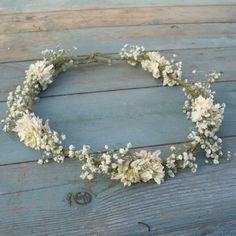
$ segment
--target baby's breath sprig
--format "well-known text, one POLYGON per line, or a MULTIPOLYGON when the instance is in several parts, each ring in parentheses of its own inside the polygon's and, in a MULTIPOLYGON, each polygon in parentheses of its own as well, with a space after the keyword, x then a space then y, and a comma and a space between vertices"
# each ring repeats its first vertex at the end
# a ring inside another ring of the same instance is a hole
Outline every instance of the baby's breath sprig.
MULTIPOLYGON (((199 147, 204 150, 206 154, 206 163, 211 162, 218 165, 220 157, 223 155, 222 148, 222 141, 216 134, 223 120, 224 114, 225 104, 214 103, 214 91, 212 91, 212 84, 220 77, 219 73, 210 73, 206 82, 190 82, 186 79, 182 80, 182 61, 176 61, 176 54, 169 60, 156 51, 146 52, 143 46, 133 46, 125 45, 121 50, 119 55, 107 55, 99 52, 86 56, 77 56, 73 50, 65 50, 58 48, 55 50, 43 50, 44 59, 30 65, 26 73, 25 80, 22 86, 18 85, 15 92, 10 92, 7 101, 8 110, 6 118, 1 122, 4 124, 3 131, 15 133, 26 146, 42 152, 42 158, 37 162, 40 164, 48 163, 50 158, 57 162, 63 162, 66 157, 77 159, 82 162, 82 169, 81 178, 90 180, 93 179, 95 174, 106 174, 112 179, 120 180, 125 185, 130 185, 139 182, 146 182, 153 179, 158 184, 164 182, 165 176, 174 177, 179 169, 184 169, 189 168, 194 173, 197 169, 196 158, 194 154, 199 147), (58 74, 65 71, 72 66, 80 66, 81 64, 98 63, 104 63, 111 64, 115 60, 123 60, 134 66, 140 65, 144 70, 152 73, 153 77, 161 81, 164 86, 173 86, 178 85, 183 87, 183 91, 186 97, 183 110, 187 117, 192 121, 194 128, 188 135, 185 145, 184 150, 179 150, 174 146, 170 146, 170 154, 162 159, 160 149, 152 152, 146 150, 134 151, 130 142, 126 147, 115 150, 111 149, 106 145, 101 152, 94 152, 87 144, 78 150, 72 145, 68 147, 63 147, 63 142, 65 135, 58 133, 50 128, 48 121, 44 122, 32 112, 32 106, 34 101, 39 99, 38 97, 41 91, 46 89, 51 84, 58 74)), ((227 156, 232 155, 228 153, 227 156)))

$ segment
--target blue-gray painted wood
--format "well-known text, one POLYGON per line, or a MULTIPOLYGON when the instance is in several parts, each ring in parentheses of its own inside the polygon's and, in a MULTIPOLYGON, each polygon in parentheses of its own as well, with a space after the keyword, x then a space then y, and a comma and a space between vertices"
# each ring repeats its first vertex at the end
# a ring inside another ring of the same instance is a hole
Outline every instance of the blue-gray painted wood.
MULTIPOLYGON (((66 145, 73 144, 79 148, 84 144, 89 144, 96 150, 100 150, 107 144, 113 147, 120 147, 125 145, 130 141, 136 146, 144 146, 171 143, 185 141, 187 135, 190 131, 192 126, 190 122, 186 120, 185 115, 181 112, 184 101, 184 96, 180 87, 174 87, 170 88, 166 87, 149 88, 126 90, 87 94, 70 95, 55 97, 44 98, 38 103, 34 104, 34 110, 41 118, 50 120, 51 127, 57 131, 66 133, 68 138, 64 141, 66 145)), ((236 112, 234 100, 236 99, 236 82, 229 82, 227 83, 219 83, 215 86, 216 92, 216 101, 223 102, 227 104, 224 123, 219 134, 225 136, 236 134, 236 122, 235 118, 236 112)), ((34 160, 39 157, 38 153, 31 150, 23 145, 19 140, 4 133, 0 137, 0 142, 4 152, 0 154, 0 163, 3 164, 11 162, 17 162, 29 160, 34 160), (14 145, 14 149, 10 148, 14 145)), ((6 109, 6 103, 0 103, 0 117, 2 117, 6 109)))
MULTIPOLYGON (((68 160, 63 164, 52 163, 44 166, 39 166, 33 161, 39 157, 37 153, 27 148, 17 139, 0 132, 1 163, 0 168, 0 235, 144 235, 177 236, 207 235, 211 236, 222 235, 236 235, 235 181, 236 160, 225 161, 216 166, 202 164, 204 155, 198 154, 199 171, 195 174, 184 172, 160 186, 153 183, 138 184, 130 188, 126 188, 102 175, 92 182, 79 180, 80 165, 78 161, 68 160), (75 193, 79 191, 86 191, 92 195, 92 202, 84 206, 76 204, 73 198, 70 204, 68 193, 75 193), (147 226, 139 222, 150 225, 150 233, 147 226)), ((52 127, 62 131, 68 130, 68 142, 75 141, 77 145, 87 142, 100 149, 107 141, 117 147, 131 139, 137 147, 154 145, 150 149, 162 148, 164 154, 168 148, 168 143, 183 141, 190 126, 181 111, 183 96, 179 88, 157 88, 160 84, 144 72, 118 63, 114 68, 97 65, 84 66, 80 68, 80 74, 73 70, 64 75, 44 94, 40 103, 35 106, 35 110, 44 118, 49 117, 52 121, 52 127), (89 94, 70 95, 68 94, 84 92, 89 94), (99 108, 105 109, 104 113, 100 112, 99 108)), ((217 101, 227 102, 226 115, 220 134, 228 137, 224 139, 224 150, 236 151, 235 97, 236 91, 235 76, 235 24, 197 24, 206 16, 217 22, 224 21, 230 14, 223 16, 223 6, 221 15, 206 15, 204 11, 194 24, 180 24, 162 25, 123 27, 117 27, 118 22, 106 28, 78 29, 68 31, 7 34, 0 34, 0 100, 4 100, 7 92, 19 82, 25 66, 30 63, 21 61, 40 58, 40 50, 60 44, 66 48, 77 45, 82 55, 98 50, 108 53, 116 53, 125 42, 143 44, 148 49, 165 50, 165 56, 177 52, 186 64, 184 76, 188 77, 193 69, 200 71, 196 78, 212 69, 224 71, 224 79, 215 86, 217 93, 217 101)), ((17 0, 13 3, 3 0, 0 3, 0 15, 5 19, 9 16, 9 31, 17 17, 24 14, 9 14, 10 11, 29 12, 25 15, 33 15, 31 11, 45 12, 41 15, 57 15, 57 9, 61 12, 74 9, 121 8, 134 6, 142 8, 147 6, 214 5, 236 5, 236 0, 221 1, 203 0, 197 1, 193 0, 185 1, 174 0, 156 1, 148 0, 132 1, 75 1, 71 0, 39 1, 17 0)), ((5 104, 0 102, 0 117, 4 116, 5 104)), ((30 29, 23 24, 19 28, 20 32, 30 29)), ((140 19, 134 19, 124 24, 135 24, 140 19)), ((163 18, 162 24, 169 20, 163 18)), ((86 27, 92 27, 89 21, 86 27)), ((71 24, 69 28, 78 27, 71 24)), ((5 28, 1 25, 0 32, 5 28)), ((153 24, 149 20, 146 24, 153 24)), ((192 20, 186 19, 185 23, 192 20)), ((234 15, 230 21, 234 21, 234 15)), ((109 23, 105 20, 104 25, 109 23)))
POLYGON ((59 32, 40 32, 30 33, 4 34, 0 35, 0 62, 29 60, 41 58, 41 51, 47 48, 55 48, 57 44, 63 48, 72 48, 72 46, 76 46, 80 55, 91 53, 95 51, 100 51, 106 53, 116 53, 122 48, 125 43, 144 45, 147 50, 154 50, 185 49, 200 48, 235 47, 236 37, 236 23, 225 23, 223 24, 182 24, 160 25, 152 25, 144 26, 95 28, 71 30, 59 32))
POLYGON ((50 10, 73 9, 77 8, 81 9, 102 8, 107 8, 122 7, 127 6, 125 7, 138 6, 140 7, 145 6, 184 6, 184 5, 188 6, 194 5, 192 6, 201 5, 231 5, 236 4, 236 0, 197 0, 199 1, 193 0, 158 0, 160 1, 152 0, 138 0, 140 1, 132 0, 127 1, 123 0, 105 0, 101 1, 97 0, 90 1, 86 0, 76 0, 78 1, 70 0, 56 0, 52 1, 44 0, 39 1, 23 0, 15 0, 13 5, 7 0, 1 0, 0 6, 0 10, 4 12, 9 11, 46 11, 50 10))
MULTIPOLYGON (((146 72, 140 68, 135 68, 128 65, 124 62, 114 62, 112 66, 99 64, 89 65, 82 65, 78 68, 69 69, 66 73, 61 74, 45 93, 41 94, 41 96, 49 96, 62 95, 76 93, 87 93, 100 91, 126 89, 133 88, 138 88, 152 86, 161 86, 160 82, 152 78, 151 74, 146 72)), ((236 48, 217 48, 213 49, 198 49, 172 50, 162 51, 162 54, 169 58, 172 57, 173 52, 178 55, 177 60, 183 61, 183 78, 199 80, 205 80, 206 76, 205 75, 213 71, 221 71, 223 74, 219 82, 226 81, 236 80, 235 75, 235 66, 232 62, 235 58, 236 52, 236 48), (196 69, 197 72, 193 77, 192 70, 196 69)), ((9 91, 13 91, 17 85, 23 82, 25 74, 24 72, 33 61, 26 62, 20 62, 0 64, 1 76, 0 101, 5 101, 8 95, 9 91)))
MULTIPOLYGON (((150 235, 182 235, 194 233, 201 235, 205 232, 213 235, 223 231, 235 234, 236 204, 235 206, 236 189, 235 183, 236 177, 236 159, 232 160, 215 166, 205 165, 195 174, 187 172, 180 173, 177 177, 168 181, 159 187, 155 183, 139 184, 133 186, 124 188, 121 184, 112 183, 105 178, 100 178, 96 182, 86 183, 80 180, 71 182, 70 181, 65 185, 61 185, 29 191, 14 193, 5 195, 1 195, 0 200, 1 211, 0 218, 1 222, 0 235, 42 235, 47 234, 52 235, 108 235, 142 235, 147 232, 147 228, 137 222, 142 222, 148 224, 151 230, 150 235), (72 199, 71 206, 66 198, 69 192, 75 193, 81 191, 86 191, 92 195, 92 202, 85 206, 76 204, 72 199)), ((18 180, 22 185, 27 185, 27 173, 18 180)), ((50 181, 49 174, 43 177, 46 181, 50 181)), ((57 174, 64 175, 56 170, 57 174)), ((69 176, 67 172, 65 179, 69 176)), ((231 147, 235 147, 234 143, 231 147)), ((54 178, 52 171, 52 178, 54 178)))
POLYGON ((41 12, 27 12, 17 13, 0 14, 1 27, 0 28, 0 33, 38 32, 47 31, 62 31, 72 29, 84 28, 111 27, 130 26, 172 24, 182 24, 217 23, 236 23, 236 5, 214 6, 210 6, 176 6, 172 7, 168 6, 164 7, 157 7, 153 6, 145 7, 125 7, 116 8, 83 10, 79 9, 41 12), (9 22, 13 21, 10 25, 9 22))

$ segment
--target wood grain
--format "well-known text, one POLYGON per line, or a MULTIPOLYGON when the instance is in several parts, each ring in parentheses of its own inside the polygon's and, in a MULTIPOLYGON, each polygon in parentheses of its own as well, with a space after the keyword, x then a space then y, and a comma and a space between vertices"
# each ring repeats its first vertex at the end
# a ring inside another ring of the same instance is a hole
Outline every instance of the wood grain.
POLYGON ((203 235, 212 236, 221 235, 232 236, 236 234, 236 222, 233 220, 228 220, 230 221, 220 222, 216 222, 204 223, 200 225, 196 226, 190 225, 189 224, 187 228, 184 228, 172 231, 173 232, 168 232, 168 234, 164 233, 158 234, 158 236, 167 236, 165 235, 172 236, 181 236, 183 235, 188 236, 192 236, 194 231, 195 236, 196 235, 203 235))
POLYGON ((210 5, 229 5, 236 4, 236 0, 217 0, 217 2, 214 0, 197 0, 199 1, 193 0, 158 0, 160 1, 152 0, 138 0, 140 1, 132 0, 127 1, 125 0, 102 0, 104 1, 96 0, 91 1, 85 0, 76 0, 78 1, 70 0, 55 0, 51 1, 45 0, 38 1, 24 0, 15 0, 13 5, 7 0, 1 0, 0 6, 0 10, 4 13, 8 11, 14 11, 14 12, 18 11, 22 12, 37 11, 60 10, 65 9, 69 10, 78 8, 81 9, 93 9, 102 8, 100 9, 109 8, 132 7, 137 7, 137 6, 141 7, 146 6, 187 6, 210 5))
MULTIPOLYGON (((98 182, 89 183, 84 184, 80 181, 63 185, 23 192, 14 193, 7 195, 2 195, 0 199, 1 213, 0 218, 2 225, 0 229, 0 234, 4 235, 11 234, 42 235, 47 234, 66 235, 142 235, 147 232, 147 228, 137 223, 143 222, 149 225, 151 230, 151 235, 180 235, 186 231, 186 235, 191 235, 191 228, 196 232, 203 234, 225 232, 235 232, 235 225, 236 209, 235 205, 236 189, 235 185, 236 175, 235 171, 236 165, 236 160, 232 159, 231 161, 217 166, 205 165, 195 174, 187 172, 180 173, 175 179, 172 179, 160 186, 153 183, 143 184, 137 184, 130 188, 125 188, 120 184, 112 183, 106 179, 98 179, 98 182), (71 207, 66 198, 69 192, 75 193, 79 191, 85 191, 90 193, 93 197, 92 202, 85 206, 78 205, 72 201, 71 207)), ((23 180, 18 179, 21 185, 27 178, 27 173, 23 180)), ((45 181, 50 180, 47 175, 45 181)))
POLYGON ((236 23, 226 23, 222 24, 186 24, 164 25, 140 26, 125 27, 105 28, 95 28, 71 30, 62 32, 41 32, 29 33, 7 34, 0 34, 0 62, 4 62, 28 60, 36 59, 41 57, 40 52, 47 48, 55 48, 58 44, 63 48, 72 48, 72 46, 76 46, 78 48, 80 55, 88 54, 97 51, 101 51, 105 53, 117 53, 125 43, 144 45, 147 50, 159 50, 182 49, 202 48, 235 47, 236 33, 236 23))
POLYGON ((54 31, 61 31, 82 28, 127 26, 142 25, 178 24, 218 23, 231 23, 236 21, 236 5, 227 6, 203 6, 155 7, 141 7, 98 9, 93 9, 83 10, 79 9, 44 12, 29 12, 25 13, 23 12, 0 14, 0 19, 1 23, 0 28, 0 33, 6 34, 7 33, 54 31))
MULTIPOLYGON (((40 157, 39 153, 27 148, 16 138, 0 132, 0 235, 109 235, 134 236, 138 235, 179 236, 220 236, 236 236, 236 171, 236 158, 229 161, 224 159, 220 165, 203 165, 204 153, 198 153, 199 171, 195 174, 185 171, 179 173, 177 177, 166 182, 161 187, 153 183, 139 184, 126 188, 102 175, 91 182, 79 180, 80 162, 68 159, 64 164, 53 163, 40 167, 33 161, 40 157), (77 205, 73 197, 78 192, 86 192, 92 195, 92 201, 86 205, 77 205)), ((142 0, 138 1, 110 0, 99 1, 95 0, 42 0, 38 1, 26 0, 0 0, 0 119, 3 118, 6 108, 4 101, 7 93, 23 80, 25 68, 34 60, 41 58, 40 51, 46 48, 55 48, 56 44, 64 48, 78 47, 80 56, 96 51, 116 54, 125 43, 144 45, 147 50, 161 50, 165 55, 178 54, 184 63, 184 78, 189 78, 193 69, 198 69, 195 79, 202 80, 204 74, 210 70, 223 71, 223 79, 215 85, 216 93, 216 101, 227 103, 224 122, 219 135, 224 137, 224 151, 230 150, 236 153, 236 114, 235 51, 236 33, 235 14, 236 0, 159 0, 142 0)), ((112 67, 101 65, 90 65, 71 70, 59 77, 47 92, 42 94, 41 102, 34 106, 34 110, 43 118, 51 118, 51 127, 68 134, 65 144, 73 143, 78 147, 88 142, 96 149, 100 149, 107 143, 114 147, 119 147, 131 140, 136 148, 144 147, 153 150, 160 148, 165 156, 171 143, 176 143, 179 149, 191 128, 184 115, 180 112, 184 98, 180 88, 166 88, 142 70, 127 66, 122 63, 117 63, 112 67)))
MULTIPOLYGON (((152 78, 152 75, 144 71, 140 68, 135 68, 128 65, 124 62, 114 62, 113 66, 101 65, 103 64, 82 65, 78 68, 74 68, 59 76, 50 88, 40 96, 44 97, 80 93, 87 93, 112 90, 116 90, 137 88, 162 86, 160 82, 152 78)), ((232 61, 234 61, 236 53, 236 48, 214 48, 212 49, 198 49, 172 50, 162 51, 162 54, 169 58, 172 57, 173 52, 178 55, 177 60, 183 61, 183 78, 193 79, 202 81, 206 79, 205 75, 213 71, 221 71, 223 74, 219 82, 236 80, 235 75, 235 67, 232 61), (196 69, 197 73, 193 77, 192 70, 196 69)), ((33 61, 29 61, 25 62, 20 62, 0 64, 1 78, 0 97, 0 101, 5 101, 9 92, 14 90, 17 85, 23 82, 25 74, 24 72, 33 61)))
MULTIPOLYGON (((136 89, 86 94, 68 95, 64 96, 44 98, 40 102, 35 104, 34 109, 37 115, 44 119, 49 119, 52 128, 60 132, 65 132, 68 138, 65 142, 66 145, 73 144, 78 147, 85 144, 90 144, 96 150, 100 150, 107 144, 113 147, 118 147, 126 145, 131 140, 134 146, 143 146, 172 143, 184 141, 192 126, 190 122, 186 120, 185 115, 181 112, 184 101, 184 96, 180 87, 155 87, 153 88, 136 89)), ((214 87, 217 93, 216 97, 216 101, 221 102, 225 102, 227 105, 224 122, 219 134, 222 136, 236 135, 236 122, 235 118, 236 112, 234 100, 236 99, 236 82, 229 82, 227 83, 219 83, 214 87)), ((40 154, 24 146, 17 138, 13 138, 7 134, 3 133, 0 137, 0 142, 4 151, 0 154, 0 164, 38 159, 40 154), (10 148, 14 145, 14 149, 10 148)), ((0 117, 3 117, 6 109, 6 103, 0 103, 0 117)))

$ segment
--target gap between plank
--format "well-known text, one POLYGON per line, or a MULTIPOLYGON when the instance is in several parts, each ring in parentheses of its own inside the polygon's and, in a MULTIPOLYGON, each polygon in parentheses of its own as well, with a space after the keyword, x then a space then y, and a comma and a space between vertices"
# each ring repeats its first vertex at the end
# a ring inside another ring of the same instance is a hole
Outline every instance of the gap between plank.
MULTIPOLYGON (((105 93, 114 92, 124 91, 133 90, 147 89, 152 88, 168 88, 168 87, 161 85, 154 85, 152 86, 145 86, 130 88, 125 88, 109 89, 105 90, 91 91, 79 92, 75 93, 59 94, 51 95, 39 96, 40 99, 51 98, 57 97, 72 96, 82 95, 89 94, 105 93)), ((232 82, 232 83, 236 82, 236 77, 235 80, 231 80, 217 81, 213 82, 216 84, 221 83, 228 83, 232 82)), ((8 100, 0 100, 0 103, 4 103, 8 100)), ((178 85, 177 85, 174 87, 182 87, 178 85)))

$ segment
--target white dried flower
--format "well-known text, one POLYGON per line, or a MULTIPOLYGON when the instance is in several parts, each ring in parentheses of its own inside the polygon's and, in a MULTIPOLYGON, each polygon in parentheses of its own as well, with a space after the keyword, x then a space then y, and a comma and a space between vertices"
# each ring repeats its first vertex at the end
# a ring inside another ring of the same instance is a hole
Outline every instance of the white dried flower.
POLYGON ((74 151, 75 149, 74 145, 69 145, 69 150, 74 151))
POLYGON ((16 121, 16 127, 12 130, 15 132, 16 132, 20 139, 20 140, 24 142, 26 146, 28 146, 37 150, 40 149, 42 142, 43 131, 44 127, 42 123, 42 120, 37 117, 33 114, 32 113, 30 114, 25 114, 23 117, 16 121))
POLYGON ((26 72, 26 81, 28 81, 36 79, 40 84, 43 90, 45 90, 49 84, 53 82, 52 77, 54 73, 55 72, 54 67, 52 64, 48 65, 46 60, 40 60, 42 61, 38 61, 35 63, 30 65, 29 69, 26 72))
POLYGON ((62 134, 61 137, 62 140, 65 140, 66 139, 66 135, 64 134, 62 134))
POLYGON ((120 148, 119 151, 120 154, 125 154, 125 149, 124 148, 120 148))
POLYGON ((163 80, 163 85, 166 86, 173 86, 178 84, 178 82, 172 79, 172 75, 178 78, 179 79, 181 79, 182 71, 182 62, 178 62, 174 63, 174 60, 169 61, 163 56, 158 52, 147 52, 146 55, 148 58, 141 61, 141 65, 143 69, 149 72, 151 72, 154 78, 163 80))
POLYGON ((132 148, 132 144, 129 142, 127 145, 128 150, 129 149, 132 148))
POLYGON ((89 174, 86 176, 88 180, 91 180, 95 177, 91 174, 89 174))
POLYGON ((140 152, 136 152, 134 155, 134 160, 132 161, 127 162, 123 162, 118 165, 118 173, 114 173, 112 176, 113 179, 120 179, 124 184, 125 185, 129 186, 133 183, 136 183, 142 181, 142 182, 146 182, 150 180, 150 179, 154 179, 155 182, 159 184, 163 181, 164 181, 165 172, 164 171, 164 167, 161 163, 161 159, 159 157, 160 152, 158 150, 154 153, 148 152, 145 150, 141 150, 140 152))
POLYGON ((37 163, 41 165, 45 163, 44 162, 43 159, 39 159, 37 163))
POLYGON ((120 54, 121 58, 126 59, 129 64, 133 66, 137 65, 138 63, 138 59, 139 61, 140 56, 142 56, 144 51, 145 50, 143 46, 137 46, 125 44, 123 48, 121 49, 120 54))
POLYGON ((209 111, 213 105, 213 101, 212 98, 205 98, 200 95, 200 96, 195 99, 192 105, 192 110, 191 119, 194 123, 195 122, 202 120, 203 116, 207 117, 208 115, 209 117, 209 111))

